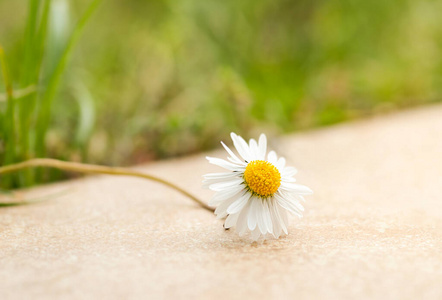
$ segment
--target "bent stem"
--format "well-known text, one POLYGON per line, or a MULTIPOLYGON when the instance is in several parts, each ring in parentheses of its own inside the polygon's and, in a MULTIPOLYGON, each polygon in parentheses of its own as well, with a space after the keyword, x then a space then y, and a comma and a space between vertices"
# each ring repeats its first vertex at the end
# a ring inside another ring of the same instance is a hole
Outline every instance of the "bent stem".
POLYGON ((202 201, 176 185, 163 179, 147 174, 126 168, 116 167, 112 167, 80 163, 63 161, 55 159, 43 158, 38 159, 32 159, 15 164, 0 167, 0 175, 32 167, 49 167, 69 171, 84 173, 116 175, 131 176, 138 177, 158 182, 175 190, 186 196, 198 204, 203 208, 212 212, 214 210, 202 201))

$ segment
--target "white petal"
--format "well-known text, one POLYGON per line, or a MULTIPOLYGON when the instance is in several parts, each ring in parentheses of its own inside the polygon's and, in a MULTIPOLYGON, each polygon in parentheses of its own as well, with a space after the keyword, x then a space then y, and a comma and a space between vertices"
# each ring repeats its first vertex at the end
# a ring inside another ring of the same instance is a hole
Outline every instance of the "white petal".
POLYGON ((210 173, 203 175, 204 178, 209 180, 212 179, 216 179, 227 178, 231 177, 238 176, 237 172, 222 172, 220 173, 210 173))
POLYGON ((293 167, 286 167, 282 170, 281 175, 281 176, 288 177, 294 176, 297 172, 297 169, 293 167))
POLYGON ((251 157, 248 145, 243 138, 239 136, 232 132, 231 135, 234 145, 236 149, 240 155, 245 161, 249 162, 251 161, 250 157, 251 157))
POLYGON ((240 164, 246 164, 245 162, 241 160, 231 151, 229 147, 228 147, 222 142, 221 141, 222 146, 223 146, 230 156, 232 160, 232 162, 240 164))
POLYGON ((249 201, 251 202, 249 211, 247 217, 247 221, 248 227, 250 230, 254 230, 255 229, 257 224, 257 220, 256 215, 257 215, 256 211, 258 210, 258 207, 260 199, 255 198, 257 197, 252 197, 249 201))
POLYGON ((236 195, 238 194, 244 190, 245 189, 241 186, 238 186, 238 187, 228 191, 218 192, 212 197, 208 204, 213 207, 216 206, 217 206, 223 202, 224 201, 228 200, 230 198, 238 196, 236 195))
POLYGON ((261 134, 259 140, 259 159, 261 160, 265 160, 265 156, 267 148, 267 141, 266 136, 265 134, 261 134))
POLYGON ((247 203, 248 200, 251 196, 252 195, 248 192, 245 193, 245 194, 238 199, 228 207, 227 212, 229 214, 234 214, 240 212, 247 203))
POLYGON ((277 212, 279 217, 282 222, 280 224, 285 234, 288 234, 288 228, 287 230, 288 224, 288 219, 286 210, 279 205, 275 203, 276 212, 277 212))
POLYGON ((304 207, 301 205, 300 201, 306 202, 303 196, 292 193, 286 192, 282 190, 279 190, 278 192, 280 196, 287 200, 288 201, 292 202, 294 205, 298 207, 300 211, 304 211, 304 207))
POLYGON ((268 155, 268 161, 274 165, 276 165, 277 160, 277 156, 275 152, 276 151, 270 151, 268 155))
POLYGON ((272 233, 273 233, 273 226, 270 213, 269 206, 269 201, 271 200, 267 200, 263 202, 264 206, 264 220, 266 225, 267 231, 267 232, 272 233))
POLYGON ((250 139, 249 144, 249 148, 251 156, 251 160, 258 160, 259 158, 259 151, 257 142, 253 139, 250 139))
POLYGON ((280 206, 282 207, 293 214, 299 217, 302 217, 302 212, 290 201, 289 201, 282 197, 277 194, 274 195, 274 196, 280 206))
POLYGON ((277 161, 276 166, 279 170, 283 170, 285 166, 286 162, 285 158, 284 157, 280 157, 277 161))
POLYGON ((241 211, 239 214, 238 219, 236 226, 238 232, 240 236, 242 236, 247 232, 248 226, 248 215, 250 210, 251 204, 251 200, 250 198, 246 205, 241 211))
POLYGON ((282 175, 281 180, 282 182, 291 183, 296 182, 296 179, 292 177, 283 177, 282 175))
POLYGON ((304 207, 301 205, 300 201, 306 202, 303 196, 294 194, 286 193, 282 192, 284 191, 279 191, 280 195, 287 201, 291 202, 294 205, 302 212, 304 211, 304 207))
POLYGON ((210 189, 214 191, 219 191, 230 190, 233 188, 235 188, 241 185, 244 181, 242 178, 237 178, 239 179, 233 179, 226 181, 215 183, 210 185, 209 188, 210 189))
POLYGON ((313 191, 309 188, 306 186, 294 183, 291 183, 281 182, 281 184, 280 188, 289 192, 294 192, 298 194, 304 195, 308 195, 313 193, 313 191))
POLYGON ((298 201, 293 201, 295 202, 291 202, 302 212, 304 212, 305 209, 304 208, 298 201))
POLYGON ((256 229, 252 231, 251 237, 253 241, 257 241, 259 238, 261 234, 260 230, 258 229, 260 228, 254 228, 256 229))
POLYGON ((272 222, 273 228, 273 234, 275 238, 279 238, 279 237, 281 234, 282 228, 281 226, 282 220, 281 220, 277 211, 276 205, 274 200, 273 199, 271 203, 269 203, 269 208, 272 222))
POLYGON ((264 205, 262 200, 260 199, 255 202, 259 203, 258 207, 255 211, 257 222, 257 224, 262 234, 264 234, 268 231, 264 217, 264 205))
POLYGON ((238 171, 246 169, 244 168, 246 167, 236 164, 235 164, 219 158, 207 157, 205 158, 208 159, 210 163, 224 168, 233 171, 238 171))
POLYGON ((215 215, 217 216, 217 219, 221 219, 227 216, 227 209, 233 202, 237 200, 237 198, 235 197, 233 197, 223 202, 217 207, 215 211, 215 215))
POLYGON ((227 216, 224 226, 226 228, 230 228, 236 225, 237 222, 240 214, 238 213, 236 214, 231 214, 227 216))
POLYGON ((227 173, 212 173, 215 174, 227 174, 224 176, 217 176, 219 177, 213 176, 207 176, 208 174, 203 177, 207 178, 203 180, 203 186, 204 188, 208 188, 211 185, 217 183, 229 181, 235 178, 236 177, 237 178, 241 175, 237 172, 231 172, 227 173))

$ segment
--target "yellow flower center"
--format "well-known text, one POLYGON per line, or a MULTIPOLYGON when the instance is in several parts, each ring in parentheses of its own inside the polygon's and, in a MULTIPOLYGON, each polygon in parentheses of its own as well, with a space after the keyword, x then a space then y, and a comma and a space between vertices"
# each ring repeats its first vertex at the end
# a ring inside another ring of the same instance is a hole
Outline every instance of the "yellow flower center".
POLYGON ((255 160, 248 163, 248 164, 244 173, 244 178, 247 184, 251 191, 262 197, 267 197, 273 195, 278 189, 281 183, 281 177, 280 173, 276 167, 272 164, 266 161, 260 160, 255 160))

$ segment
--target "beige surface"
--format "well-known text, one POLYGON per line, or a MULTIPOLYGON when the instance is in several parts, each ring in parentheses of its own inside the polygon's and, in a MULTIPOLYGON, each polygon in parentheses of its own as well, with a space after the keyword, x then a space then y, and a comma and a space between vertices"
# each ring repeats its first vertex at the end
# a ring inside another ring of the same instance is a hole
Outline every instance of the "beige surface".
MULTIPOLYGON (((442 299, 442 106, 433 106, 416 110, 284 137, 273 141, 274 149, 287 156, 290 163, 299 169, 298 181, 311 187, 316 193, 307 200, 305 219, 293 220, 288 237, 262 243, 251 243, 238 237, 234 231, 225 232, 214 216, 175 192, 156 184, 137 179, 109 177, 92 177, 34 189, 30 196, 43 195, 68 189, 69 195, 38 204, 0 209, 0 299, 82 298, 121 299, 142 298, 221 299, 249 297, 291 299, 345 298, 426 299, 442 299)), ((201 174, 218 169, 209 165, 202 154, 182 159, 155 163, 139 168, 169 178, 208 201, 212 192, 201 189, 201 174)))

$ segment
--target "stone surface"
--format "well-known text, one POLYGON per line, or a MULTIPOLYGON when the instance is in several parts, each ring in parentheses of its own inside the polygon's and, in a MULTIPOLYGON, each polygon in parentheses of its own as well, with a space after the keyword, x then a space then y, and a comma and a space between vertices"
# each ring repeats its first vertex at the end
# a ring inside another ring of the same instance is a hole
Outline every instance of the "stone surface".
MULTIPOLYGON (((158 184, 139 179, 104 176, 89 177, 35 188, 25 194, 29 198, 61 192, 65 195, 31 205, 0 209, 0 299, 80 298, 85 299, 230 299, 253 298, 298 299, 442 299, 442 105, 423 108, 273 139, 271 147, 288 158, 289 163, 298 168, 297 181, 311 187, 316 193, 307 199, 305 217, 301 220, 292 220, 289 235, 281 239, 255 243, 237 236, 234 230, 223 231, 222 222, 181 195, 158 184)), ((205 161, 203 153, 192 157, 149 164, 137 168, 171 180, 207 201, 212 193, 201 188, 201 174, 219 170, 205 161)), ((210 154, 226 156, 221 150, 210 154)))

